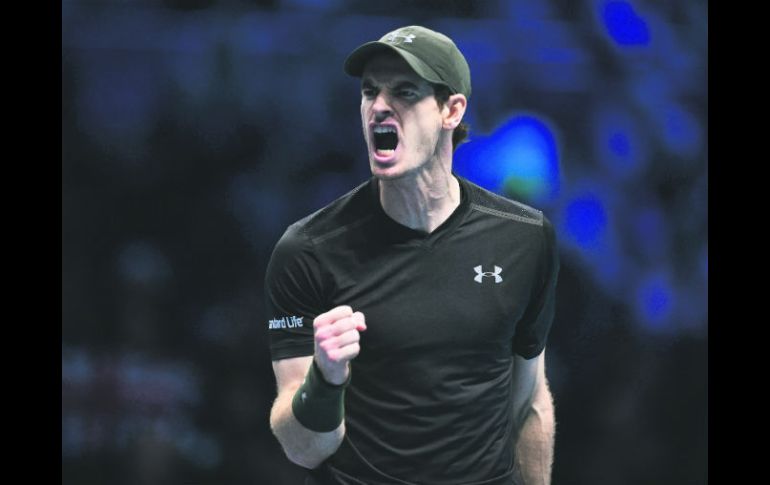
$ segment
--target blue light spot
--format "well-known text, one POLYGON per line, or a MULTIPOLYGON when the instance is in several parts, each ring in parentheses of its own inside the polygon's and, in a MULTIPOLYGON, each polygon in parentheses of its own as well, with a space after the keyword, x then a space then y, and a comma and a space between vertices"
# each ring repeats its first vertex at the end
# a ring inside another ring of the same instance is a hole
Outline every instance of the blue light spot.
POLYGON ((689 113, 678 106, 674 105, 668 107, 665 111, 665 130, 664 135, 666 143, 671 150, 680 155, 687 156, 694 156, 699 148, 701 144, 700 128, 697 120, 689 113))
POLYGON ((655 287, 651 288, 648 288, 646 294, 644 295, 645 301, 644 301, 647 311, 649 317, 654 318, 658 318, 666 313, 669 307, 670 299, 669 295, 665 288, 659 287, 655 287))
POLYGON ((598 111, 594 122, 595 144, 597 152, 597 158, 612 175, 621 179, 627 179, 639 173, 647 162, 647 151, 644 143, 640 138, 640 131, 637 126, 637 122, 632 118, 626 110, 616 106, 609 106, 598 111))
POLYGON ((488 137, 475 137, 458 148, 454 156, 454 169, 456 173, 489 190, 537 205, 544 204, 554 200, 558 194, 559 186, 559 162, 555 139, 551 130, 543 121, 531 116, 517 116, 508 121, 488 137))
POLYGON ((637 290, 637 314, 643 324, 652 329, 660 329, 669 321, 672 314, 674 302, 674 292, 666 277, 658 274, 649 276, 642 281, 637 290))
POLYGON ((618 132, 611 135, 608 142, 609 147, 612 152, 621 157, 627 157, 630 152, 630 144, 628 138, 623 132, 618 132))
POLYGON ((602 12, 605 25, 610 35, 616 43, 623 46, 640 45, 648 45, 650 40, 649 32, 646 21, 634 11, 633 7, 628 2, 622 1, 610 1, 605 4, 602 12))
POLYGON ((580 247, 587 248, 597 245, 601 240, 605 232, 607 224, 607 217, 606 212, 601 201, 594 196, 589 194, 572 200, 566 207, 565 216, 565 227, 568 233, 576 242, 580 247))

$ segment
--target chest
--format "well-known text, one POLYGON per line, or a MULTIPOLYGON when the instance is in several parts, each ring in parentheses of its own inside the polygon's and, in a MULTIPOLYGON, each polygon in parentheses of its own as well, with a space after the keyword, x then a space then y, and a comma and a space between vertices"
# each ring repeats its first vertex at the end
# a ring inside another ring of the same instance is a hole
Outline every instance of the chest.
POLYGON ((452 241, 433 246, 414 244, 374 245, 357 249, 355 256, 331 254, 327 264, 334 267, 335 282, 329 307, 346 304, 365 315, 368 328, 362 335, 361 343, 371 355, 396 355, 402 352, 426 351, 459 352, 468 350, 495 347, 506 350, 515 333, 516 326, 530 302, 538 276, 538 260, 536 252, 526 242, 500 237, 486 237, 477 233, 469 233, 465 238, 461 232, 452 241))

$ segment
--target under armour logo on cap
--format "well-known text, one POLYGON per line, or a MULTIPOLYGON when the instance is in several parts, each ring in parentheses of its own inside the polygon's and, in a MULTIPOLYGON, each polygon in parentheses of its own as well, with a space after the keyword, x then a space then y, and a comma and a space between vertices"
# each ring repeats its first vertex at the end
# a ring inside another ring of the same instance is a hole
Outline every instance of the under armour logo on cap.
POLYGON ((482 266, 480 265, 473 268, 477 274, 473 279, 478 283, 482 283, 482 279, 485 277, 495 277, 495 283, 500 283, 504 280, 500 275, 502 268, 498 266, 494 266, 494 272, 486 271, 488 272, 483 272, 482 266))
POLYGON ((470 70, 465 58, 453 41, 445 35, 417 24, 398 28, 383 35, 379 40, 367 42, 356 48, 346 59, 344 65, 345 72, 352 76, 361 77, 368 61, 375 56, 387 52, 398 54, 414 70, 416 74, 428 82, 448 86, 452 94, 461 93, 468 98, 471 94, 470 70))
POLYGON ((414 34, 409 34, 405 35, 398 32, 391 33, 386 36, 384 40, 391 43, 399 43, 399 38, 404 40, 400 42, 411 43, 415 36, 414 34))

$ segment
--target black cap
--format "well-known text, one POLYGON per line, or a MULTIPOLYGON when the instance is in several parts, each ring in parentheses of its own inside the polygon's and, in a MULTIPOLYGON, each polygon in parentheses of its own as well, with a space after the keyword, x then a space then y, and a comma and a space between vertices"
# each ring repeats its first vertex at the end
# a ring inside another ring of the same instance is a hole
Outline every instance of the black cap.
POLYGON ((355 49, 345 60, 344 69, 347 74, 357 77, 361 77, 366 62, 374 55, 385 51, 394 52, 401 56, 419 76, 429 82, 446 85, 454 93, 460 93, 470 98, 471 90, 470 71, 467 61, 452 40, 443 34, 420 26, 405 26, 386 34, 377 41, 368 42, 355 49))

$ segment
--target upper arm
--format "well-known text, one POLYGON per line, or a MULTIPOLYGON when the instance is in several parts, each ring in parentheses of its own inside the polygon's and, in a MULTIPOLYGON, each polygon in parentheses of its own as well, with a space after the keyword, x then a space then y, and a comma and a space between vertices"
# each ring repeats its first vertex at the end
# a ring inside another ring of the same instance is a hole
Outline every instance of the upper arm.
MULTIPOLYGON (((301 229, 294 225, 286 231, 274 249, 268 264, 265 276, 265 312, 270 352, 273 362, 288 361, 296 357, 312 355, 314 351, 313 328, 312 323, 314 318, 325 311, 326 304, 322 295, 324 286, 321 273, 321 267, 310 241, 301 229)), ((291 375, 292 363, 283 363, 278 366, 288 368, 287 372, 291 375)))
POLYGON ((552 326, 555 312, 556 289, 560 264, 554 229, 548 218, 543 217, 542 249, 540 250, 539 257, 538 269, 533 276, 533 293, 520 320, 517 324, 512 347, 513 352, 528 359, 538 357, 543 352, 552 326))
POLYGON ((525 358, 515 354, 513 356, 512 378, 513 404, 514 418, 519 422, 524 416, 526 411, 533 402, 540 391, 546 388, 545 369, 545 349, 538 356, 530 359, 525 358))
POLYGON ((313 356, 308 356, 296 357, 272 361, 272 364, 276 380, 279 395, 285 392, 293 392, 301 385, 312 363, 313 356))

